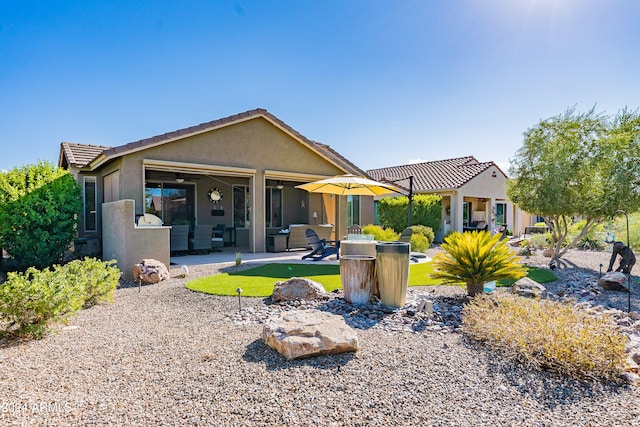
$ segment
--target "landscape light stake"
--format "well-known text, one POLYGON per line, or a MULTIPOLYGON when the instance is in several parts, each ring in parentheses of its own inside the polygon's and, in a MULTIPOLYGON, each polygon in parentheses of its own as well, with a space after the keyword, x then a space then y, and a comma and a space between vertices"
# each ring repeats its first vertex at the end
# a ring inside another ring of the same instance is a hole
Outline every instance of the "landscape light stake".
POLYGON ((242 290, 241 288, 237 288, 236 291, 238 295, 238 300, 239 308, 238 312, 240 313, 242 309, 241 302, 241 296, 242 290))
MULTIPOLYGON (((625 215, 626 219, 627 246, 627 250, 625 252, 625 266, 629 266, 629 258, 631 249, 630 247, 629 224, 628 216, 626 212, 622 210, 617 210, 616 213, 621 213, 625 215)), ((628 288, 628 312, 631 313, 631 293, 632 289, 631 280, 631 273, 630 268, 627 274, 628 288)))
POLYGON ((601 262, 599 265, 599 278, 602 278, 602 269, 603 265, 601 262))

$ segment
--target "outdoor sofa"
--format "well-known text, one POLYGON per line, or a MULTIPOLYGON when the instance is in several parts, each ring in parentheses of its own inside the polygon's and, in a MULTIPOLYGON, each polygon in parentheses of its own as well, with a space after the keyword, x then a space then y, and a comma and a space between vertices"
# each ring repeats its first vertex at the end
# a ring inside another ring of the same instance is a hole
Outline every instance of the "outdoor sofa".
POLYGON ((296 249, 305 249, 310 248, 306 234, 307 227, 315 231, 320 239, 331 240, 331 234, 334 228, 332 224, 311 225, 305 224, 291 224, 288 229, 287 250, 296 249))

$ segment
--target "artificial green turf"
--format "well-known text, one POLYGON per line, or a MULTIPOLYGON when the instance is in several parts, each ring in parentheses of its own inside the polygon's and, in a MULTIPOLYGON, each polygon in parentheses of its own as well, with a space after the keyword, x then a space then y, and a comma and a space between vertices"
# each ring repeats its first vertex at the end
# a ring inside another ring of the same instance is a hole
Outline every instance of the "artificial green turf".
MULTIPOLYGON (((189 289, 200 292, 218 295, 237 295, 236 289, 241 287, 243 296, 252 297, 266 297, 272 294, 275 282, 285 280, 292 277, 304 277, 322 284, 327 292, 341 288, 341 283, 339 265, 331 264, 266 264, 251 269, 232 273, 225 273, 199 278, 189 281, 186 285, 189 289)), ((427 286, 440 284, 442 282, 431 279, 430 275, 433 271, 432 263, 411 264, 408 285, 411 286, 427 286)), ((543 283, 556 280, 555 275, 547 270, 530 267, 528 276, 539 283, 543 283)), ((498 282, 498 286, 510 286, 514 281, 503 280, 498 282)))

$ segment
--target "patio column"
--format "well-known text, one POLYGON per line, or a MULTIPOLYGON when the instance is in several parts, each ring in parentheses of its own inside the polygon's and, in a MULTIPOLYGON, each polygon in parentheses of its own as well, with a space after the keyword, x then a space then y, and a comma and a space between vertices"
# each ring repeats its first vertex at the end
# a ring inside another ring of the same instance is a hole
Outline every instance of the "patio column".
POLYGON ((463 207, 464 197, 459 191, 455 191, 453 196, 451 198, 451 203, 452 230, 462 232, 463 230, 463 211, 464 213, 463 207))
POLYGON ((487 220, 489 225, 488 230, 489 232, 494 233, 496 228, 496 199, 492 197, 492 198, 489 199, 489 203, 487 207, 488 210, 487 215, 487 220))
POLYGON ((520 236, 520 234, 523 230, 522 224, 522 218, 520 209, 514 204, 510 202, 508 202, 511 207, 511 211, 513 216, 513 224, 512 231, 514 236, 520 236))
POLYGON ((249 239, 249 251, 254 253, 257 252, 266 252, 265 221, 265 181, 263 172, 259 172, 250 178, 251 210, 250 216, 249 239))

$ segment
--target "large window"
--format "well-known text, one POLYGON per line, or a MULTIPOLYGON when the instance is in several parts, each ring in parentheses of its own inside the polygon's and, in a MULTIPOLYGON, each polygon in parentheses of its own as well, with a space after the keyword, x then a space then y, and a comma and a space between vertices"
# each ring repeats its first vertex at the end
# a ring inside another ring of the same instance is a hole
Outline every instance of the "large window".
POLYGON ((267 187, 266 192, 265 221, 266 227, 282 227, 282 189, 275 187, 267 187))
POLYGON ((171 183, 167 182, 165 183, 147 183, 145 190, 145 212, 156 215, 162 219, 165 225, 182 224, 189 224, 192 228, 195 222, 194 213, 194 185, 171 183))
POLYGON ((249 187, 245 185, 233 185, 233 223, 236 228, 250 228, 250 198, 249 187))
POLYGON ((97 223, 96 214, 97 204, 96 177, 84 177, 83 186, 84 212, 84 231, 97 231, 96 225, 97 223))
POLYGON ((347 226, 355 224, 360 224, 360 200, 358 195, 347 195, 347 226))

